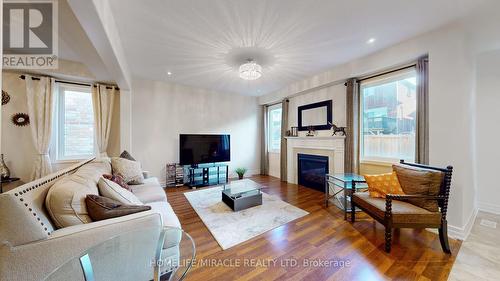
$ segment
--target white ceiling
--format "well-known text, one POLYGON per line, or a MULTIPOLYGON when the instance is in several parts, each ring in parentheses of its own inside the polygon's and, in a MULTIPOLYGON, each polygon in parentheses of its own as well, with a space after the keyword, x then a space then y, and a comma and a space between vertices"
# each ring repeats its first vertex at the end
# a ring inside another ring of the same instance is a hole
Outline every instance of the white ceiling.
POLYGON ((151 0, 147 1, 125 0, 110 0, 116 22, 130 69, 135 77, 167 81, 218 91, 251 95, 263 95, 277 90, 292 82, 318 73, 339 64, 376 51, 455 20, 487 0, 290 0, 210 0, 151 0), (247 59, 252 58, 263 66, 263 77, 254 81, 244 81, 238 77, 237 67, 247 59), (376 43, 367 44, 367 39, 376 38, 376 43), (168 71, 172 72, 172 76, 167 76, 168 71))

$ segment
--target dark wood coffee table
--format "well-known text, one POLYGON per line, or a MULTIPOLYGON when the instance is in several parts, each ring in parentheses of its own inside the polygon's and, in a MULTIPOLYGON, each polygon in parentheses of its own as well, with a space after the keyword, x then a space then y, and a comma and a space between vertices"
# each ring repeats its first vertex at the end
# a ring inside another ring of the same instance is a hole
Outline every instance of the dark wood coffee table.
POLYGON ((229 184, 224 185, 224 188, 222 192, 222 201, 227 205, 234 211, 238 211, 253 207, 255 206, 262 205, 262 200, 261 185, 251 180, 247 179, 242 180, 234 181, 229 184))

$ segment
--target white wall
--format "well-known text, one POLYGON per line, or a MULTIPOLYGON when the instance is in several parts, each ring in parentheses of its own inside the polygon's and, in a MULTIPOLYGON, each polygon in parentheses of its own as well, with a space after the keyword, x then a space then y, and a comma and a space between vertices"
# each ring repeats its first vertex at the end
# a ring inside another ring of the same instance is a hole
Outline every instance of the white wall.
POLYGON ((450 226, 450 232, 456 236, 462 236, 465 231, 474 208, 475 185, 473 170, 473 144, 471 134, 463 133, 465 128, 469 128, 473 126, 471 116, 473 109, 470 105, 473 98, 473 58, 466 41, 466 37, 460 24, 454 24, 414 38, 373 54, 334 68, 328 71, 292 84, 277 92, 260 98, 260 103, 263 104, 279 100, 285 97, 322 85, 373 73, 412 61, 424 54, 429 54, 430 104, 430 164, 439 166, 453 165, 455 169, 449 207, 448 219, 450 226))
POLYGON ((179 133, 225 133, 231 135, 231 152, 230 173, 233 173, 235 168, 244 167, 248 169, 248 174, 260 174, 260 136, 262 111, 255 97, 219 93, 173 84, 158 81, 134 80, 132 92, 132 155, 141 162, 144 168, 159 178, 161 182, 165 183, 165 164, 179 162, 179 133))
POLYGON ((478 207, 483 210, 500 214, 500 183, 497 177, 500 155, 499 145, 500 137, 499 123, 500 119, 498 112, 500 108, 500 50, 484 53, 478 57, 477 63, 476 114, 476 149, 478 200, 478 207))

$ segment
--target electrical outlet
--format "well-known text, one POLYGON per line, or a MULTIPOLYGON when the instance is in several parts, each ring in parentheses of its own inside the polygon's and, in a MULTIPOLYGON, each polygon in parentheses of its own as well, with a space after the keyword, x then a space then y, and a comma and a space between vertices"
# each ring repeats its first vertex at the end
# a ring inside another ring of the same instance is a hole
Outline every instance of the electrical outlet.
POLYGON ((493 221, 484 219, 481 219, 480 225, 481 224, 483 226, 491 228, 496 229, 497 225, 497 223, 493 221))

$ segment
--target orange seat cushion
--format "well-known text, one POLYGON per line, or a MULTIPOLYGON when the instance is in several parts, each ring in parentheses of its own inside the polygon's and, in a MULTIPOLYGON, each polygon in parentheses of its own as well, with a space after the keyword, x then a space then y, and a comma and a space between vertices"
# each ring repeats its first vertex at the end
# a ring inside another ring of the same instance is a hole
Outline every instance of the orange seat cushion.
POLYGON ((363 175, 367 183, 370 196, 376 198, 385 198, 387 194, 403 195, 404 193, 397 176, 395 172, 383 174, 375 175, 363 175))

